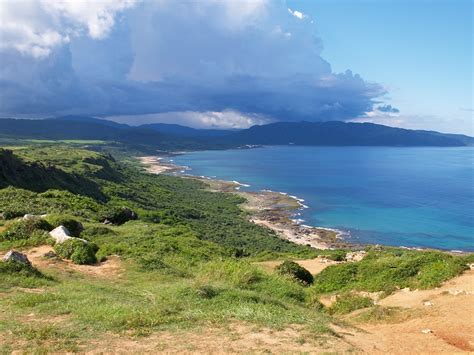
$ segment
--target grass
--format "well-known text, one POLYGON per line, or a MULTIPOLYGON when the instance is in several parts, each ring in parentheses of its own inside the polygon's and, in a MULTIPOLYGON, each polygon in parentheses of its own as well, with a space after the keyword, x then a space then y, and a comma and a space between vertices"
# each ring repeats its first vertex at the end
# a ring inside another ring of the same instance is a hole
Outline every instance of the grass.
POLYGON ((354 294, 346 293, 341 295, 337 296, 336 301, 329 309, 330 313, 335 314, 347 314, 359 309, 366 308, 373 306, 374 302, 370 298, 361 296, 354 294))
POLYGON ((53 282, 53 278, 44 274, 34 267, 35 266, 25 265, 20 263, 9 261, 8 262, 0 261, 0 293, 4 290, 9 290, 14 287, 34 288, 51 285, 53 282))
POLYGON ((396 323, 404 321, 414 317, 422 311, 419 310, 405 309, 397 307, 386 307, 377 305, 362 312, 353 318, 351 319, 357 323, 368 323, 377 324, 396 323))
MULTIPOLYGON (((269 230, 248 222, 247 216, 239 207, 243 200, 235 195, 209 192, 202 182, 170 176, 150 175, 134 164, 120 162, 108 155, 60 144, 20 146, 11 153, 7 153, 0 177, 0 210, 8 220, 28 214, 48 214, 46 223, 36 220, 31 224, 9 220, 0 222, 0 253, 12 248, 24 249, 49 243, 46 230, 65 223, 79 236, 98 246, 97 259, 105 260, 113 255, 119 256, 119 271, 94 277, 79 266, 72 270, 62 262, 54 262, 38 270, 17 270, 0 263, 0 340, 7 338, 2 351, 14 350, 48 352, 83 351, 85 342, 112 334, 141 337, 160 330, 193 329, 208 327, 226 327, 231 321, 278 329, 298 325, 306 335, 330 334, 331 316, 317 299, 323 293, 336 293, 341 295, 329 312, 338 315, 369 305, 367 299, 352 295, 350 291, 384 291, 388 294, 398 287, 431 288, 462 272, 472 256, 458 257, 436 252, 423 252, 395 249, 371 250, 361 262, 330 266, 314 278, 314 284, 310 287, 276 272, 269 273, 252 264, 254 260, 311 258, 324 252, 283 241, 269 230), (119 225, 103 225, 102 216, 128 208, 137 214, 138 218, 119 225), (84 181, 88 191, 77 190, 77 181, 84 181), (42 184, 32 184, 28 177, 42 178, 42 184), (32 174, 18 174, 25 169, 32 174)), ((391 311, 372 307, 366 318, 388 318, 391 311)), ((343 258, 345 251, 324 251, 337 259, 343 258)))
POLYGON ((335 265, 329 267, 314 278, 314 291, 321 293, 342 292, 353 290, 375 292, 382 291, 387 295, 398 289, 407 287, 415 289, 426 289, 436 287, 446 280, 458 275, 467 269, 467 261, 466 257, 455 256, 435 251, 419 251, 391 248, 387 248, 380 250, 373 249, 368 251, 367 255, 361 262, 335 265))
POLYGON ((107 144, 107 142, 102 140, 57 140, 37 139, 28 139, 24 141, 26 141, 30 143, 51 144, 69 144, 73 145, 96 144, 96 145, 101 144, 107 144))

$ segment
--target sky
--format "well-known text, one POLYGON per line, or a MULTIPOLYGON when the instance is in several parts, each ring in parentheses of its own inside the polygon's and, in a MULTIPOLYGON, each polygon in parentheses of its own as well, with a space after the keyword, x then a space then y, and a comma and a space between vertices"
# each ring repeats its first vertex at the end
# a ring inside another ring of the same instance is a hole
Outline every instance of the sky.
POLYGON ((195 127, 240 128, 277 121, 365 121, 401 127, 473 135, 472 28, 473 4, 471 0, 407 1, 373 0, 203 0, 199 1, 161 0, 0 0, 0 117, 38 118, 74 114, 101 117, 135 125, 154 122, 178 123, 195 127))
POLYGON ((334 71, 342 71, 348 67, 365 78, 376 81, 388 89, 387 102, 400 110, 400 114, 389 119, 382 117, 371 120, 380 123, 419 129, 434 129, 447 132, 461 132, 473 135, 473 51, 473 1, 455 0, 422 1, 394 0, 351 1, 333 0, 307 1, 289 1, 288 5, 296 8, 314 18, 318 32, 324 41, 323 55, 331 64, 334 71))

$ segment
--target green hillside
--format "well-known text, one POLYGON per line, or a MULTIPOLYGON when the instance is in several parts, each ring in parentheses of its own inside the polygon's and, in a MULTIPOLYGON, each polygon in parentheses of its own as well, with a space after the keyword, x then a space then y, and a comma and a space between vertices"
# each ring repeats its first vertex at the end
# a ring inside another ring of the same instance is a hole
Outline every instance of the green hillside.
POLYGON ((402 251, 397 249, 371 249, 366 259, 358 263, 344 263, 332 266, 316 277, 312 285, 298 281, 298 273, 292 274, 294 268, 281 268, 279 272, 268 272, 253 262, 260 260, 308 259, 323 254, 335 259, 345 255, 345 251, 323 251, 293 244, 279 238, 271 231, 251 223, 239 206, 244 200, 233 194, 210 192, 204 183, 191 179, 146 173, 130 156, 127 161, 67 144, 25 145, 0 151, 0 255, 13 248, 29 254, 33 266, 21 266, 14 262, 0 262, 0 341, 0 351, 8 352, 14 349, 28 352, 71 351, 94 350, 94 340, 118 335, 141 339, 159 331, 172 332, 203 327, 225 327, 232 321, 276 330, 298 325, 302 341, 334 337, 330 324, 337 321, 333 315, 372 305, 368 300, 350 296, 352 290, 382 291, 388 294, 397 288, 411 286, 429 289, 462 272, 471 256, 453 256, 439 252, 402 251), (62 224, 89 243, 64 243, 56 247, 47 232, 62 224), (319 301, 321 295, 338 293, 345 296, 333 308, 325 308, 319 301), (21 219, 26 214, 37 215, 28 219, 21 219))

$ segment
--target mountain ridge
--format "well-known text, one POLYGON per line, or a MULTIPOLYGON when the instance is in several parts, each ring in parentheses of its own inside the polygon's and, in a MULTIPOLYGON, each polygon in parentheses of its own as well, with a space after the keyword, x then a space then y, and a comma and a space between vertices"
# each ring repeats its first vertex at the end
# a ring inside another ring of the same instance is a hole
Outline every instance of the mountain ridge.
POLYGON ((197 129, 179 125, 158 123, 138 126, 131 126, 87 116, 66 116, 62 117, 37 120, 4 118, 0 120, 0 135, 18 138, 53 139, 58 140, 67 139, 100 140, 121 142, 127 144, 142 145, 164 150, 187 149, 197 150, 202 149, 219 149, 234 148, 246 145, 285 145, 334 146, 404 146, 408 147, 425 146, 447 147, 474 146, 474 137, 457 134, 446 134, 434 131, 404 129, 369 123, 359 123, 335 121, 317 122, 278 122, 265 125, 258 125, 238 131, 227 130, 197 129))

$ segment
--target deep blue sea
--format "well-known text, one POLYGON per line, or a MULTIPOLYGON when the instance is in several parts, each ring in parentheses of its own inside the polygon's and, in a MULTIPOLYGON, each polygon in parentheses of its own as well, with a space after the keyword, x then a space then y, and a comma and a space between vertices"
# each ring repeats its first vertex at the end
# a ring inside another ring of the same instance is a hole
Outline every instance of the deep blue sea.
POLYGON ((474 147, 453 148, 344 147, 318 147, 276 146, 245 150, 207 151, 188 153, 173 158, 175 163, 191 167, 188 173, 228 180, 234 180, 251 185, 247 189, 254 191, 264 189, 283 192, 300 197, 309 208, 301 210, 299 218, 304 219, 303 224, 335 228, 348 232, 347 241, 413 247, 432 247, 441 249, 474 251, 474 147))

